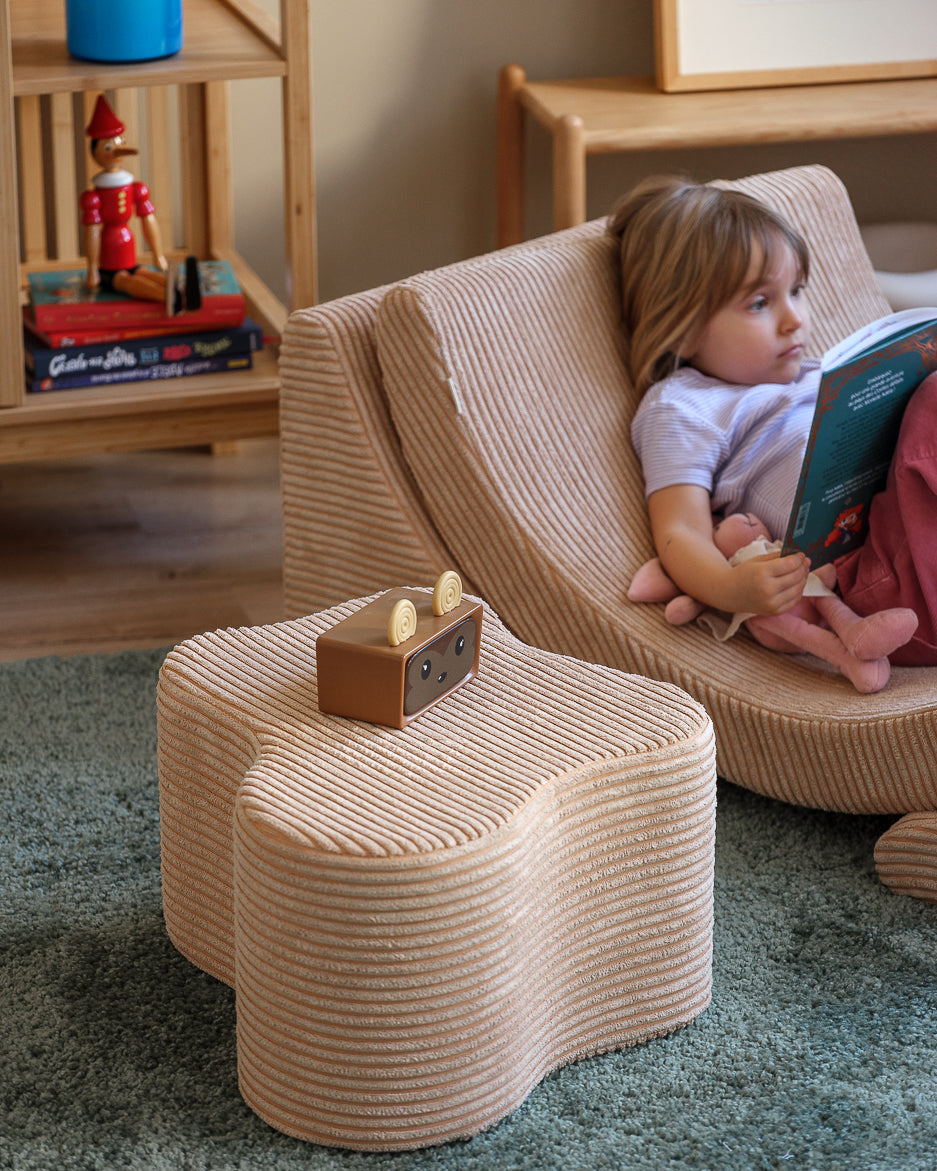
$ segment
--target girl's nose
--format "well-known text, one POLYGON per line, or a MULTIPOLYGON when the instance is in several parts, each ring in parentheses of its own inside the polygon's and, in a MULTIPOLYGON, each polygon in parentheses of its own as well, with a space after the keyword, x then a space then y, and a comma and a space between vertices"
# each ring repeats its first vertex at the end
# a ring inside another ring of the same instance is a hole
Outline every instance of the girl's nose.
POLYGON ((781 322, 782 328, 785 332, 792 332, 799 328, 803 322, 803 315, 794 302, 786 300, 781 322))

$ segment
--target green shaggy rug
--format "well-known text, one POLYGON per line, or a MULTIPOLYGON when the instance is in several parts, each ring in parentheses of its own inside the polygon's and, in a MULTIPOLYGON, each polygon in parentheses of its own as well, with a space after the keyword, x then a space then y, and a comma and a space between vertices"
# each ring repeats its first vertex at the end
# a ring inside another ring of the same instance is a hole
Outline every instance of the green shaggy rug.
POLYGON ((162 652, 127 652, 114 655, 34 660, 0 666, 0 1167, 18 1171, 120 1168, 342 1171, 492 1171, 503 1168, 543 1171, 806 1168, 905 1171, 937 1168, 937 908, 891 895, 875 878, 871 850, 889 819, 832 815, 788 807, 721 784, 717 820, 714 1000, 697 1022, 667 1039, 576 1063, 549 1076, 509 1119, 471 1141, 409 1153, 365 1154, 309 1146, 270 1129, 245 1106, 236 1087, 234 992, 193 967, 169 944, 161 917, 154 691, 162 652))

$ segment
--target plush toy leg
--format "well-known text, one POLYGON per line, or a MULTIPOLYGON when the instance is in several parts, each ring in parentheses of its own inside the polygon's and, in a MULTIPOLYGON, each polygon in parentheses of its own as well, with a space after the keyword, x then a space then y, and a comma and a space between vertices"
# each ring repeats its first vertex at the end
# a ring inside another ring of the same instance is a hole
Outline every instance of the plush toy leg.
POLYGON ((874 854, 877 869, 882 882, 897 894, 907 895, 937 904, 937 812, 925 811, 906 814, 878 839, 874 854))
POLYGON ((793 649, 810 653, 834 666, 862 693, 872 693, 882 689, 888 682, 890 675, 890 665, 886 657, 870 660, 858 659, 848 651, 836 633, 789 613, 778 618, 754 617, 748 619, 746 625, 757 640, 772 649, 784 649, 781 644, 785 642, 793 649), (779 637, 778 626, 783 627, 783 637, 779 637))
POLYGON ((919 619, 913 610, 904 608, 894 608, 883 610, 861 618, 837 596, 811 598, 819 613, 840 638, 847 650, 857 658, 865 660, 874 660, 888 655, 909 641, 917 629, 919 619))
POLYGON ((648 603, 667 602, 677 597, 681 592, 664 570, 659 559, 655 557, 643 564, 636 572, 629 587, 627 596, 629 600, 648 603))
POLYGON ((665 609, 665 620, 672 625, 681 625, 691 622, 705 609, 704 605, 681 593, 679 589, 667 575, 662 566, 659 559, 655 557, 642 565, 635 574, 629 587, 627 595, 630 601, 649 603, 667 602, 665 609))

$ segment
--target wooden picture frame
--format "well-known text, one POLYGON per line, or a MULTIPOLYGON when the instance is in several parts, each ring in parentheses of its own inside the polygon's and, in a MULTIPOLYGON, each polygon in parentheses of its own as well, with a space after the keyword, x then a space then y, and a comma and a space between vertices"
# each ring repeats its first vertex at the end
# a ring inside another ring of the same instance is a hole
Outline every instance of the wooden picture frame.
POLYGON ((660 89, 671 92, 931 76, 937 75, 937 23, 934 0, 655 0, 655 25, 657 84, 660 89))

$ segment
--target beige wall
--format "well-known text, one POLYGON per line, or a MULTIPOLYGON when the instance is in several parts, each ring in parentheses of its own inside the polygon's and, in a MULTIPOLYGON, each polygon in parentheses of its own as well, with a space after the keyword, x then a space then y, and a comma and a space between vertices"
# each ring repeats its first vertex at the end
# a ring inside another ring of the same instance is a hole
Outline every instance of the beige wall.
MULTIPOLYGON (((326 300, 491 249, 495 239, 495 94, 499 66, 516 60, 532 78, 653 72, 652 0, 312 0, 320 297, 326 300)), ((861 220, 936 218, 932 194, 937 188, 937 135, 889 139, 600 157, 589 160, 589 216, 604 215, 618 194, 644 173, 659 169, 685 169, 700 178, 734 177, 760 170, 817 161, 832 166, 846 182, 861 220)), ((281 296, 285 288, 279 153, 279 91, 275 82, 241 82, 233 87, 236 153, 236 218, 239 247, 281 296)), ((535 127, 528 137, 528 234, 550 231, 549 156, 545 135, 535 127)), ((261 0, 273 12, 278 0, 261 0)))

